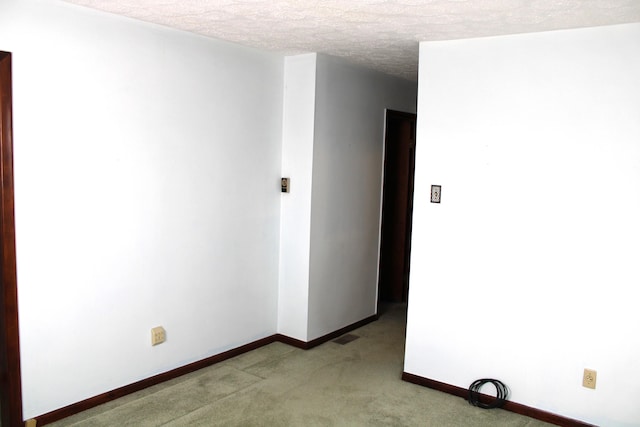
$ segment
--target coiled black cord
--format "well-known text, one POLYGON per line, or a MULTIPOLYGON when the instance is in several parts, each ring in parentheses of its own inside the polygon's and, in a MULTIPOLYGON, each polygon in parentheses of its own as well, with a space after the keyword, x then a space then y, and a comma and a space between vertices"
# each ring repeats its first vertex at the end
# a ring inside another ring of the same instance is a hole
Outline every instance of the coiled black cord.
POLYGON ((495 379, 478 379, 471 384, 469 388, 468 400, 470 404, 485 409, 489 409, 502 407, 506 401, 509 391, 506 385, 500 381, 495 379), (487 383, 492 383, 496 389, 496 398, 490 403, 486 403, 480 402, 480 388, 487 383))

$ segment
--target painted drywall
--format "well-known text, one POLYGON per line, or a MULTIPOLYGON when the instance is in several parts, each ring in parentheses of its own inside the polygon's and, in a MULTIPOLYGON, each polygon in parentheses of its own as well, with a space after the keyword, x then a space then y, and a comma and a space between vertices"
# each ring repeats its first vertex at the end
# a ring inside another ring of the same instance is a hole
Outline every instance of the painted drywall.
POLYGON ((383 158, 385 109, 415 112, 417 91, 415 83, 389 76, 352 65, 341 59, 325 55, 317 55, 316 98, 313 155, 313 173, 311 211, 311 239, 309 281, 309 340, 316 338, 375 314, 377 309, 377 292, 383 158))
POLYGON ((277 316, 283 69, 283 57, 53 1, 3 0, 0 4, 0 49, 13 52, 16 222, 19 307, 25 417, 32 417, 275 333, 277 316), (151 347, 150 328, 160 325, 167 329, 167 343, 151 347))
POLYGON ((278 293, 278 333, 303 341, 307 341, 310 239, 311 203, 311 193, 313 156, 316 74, 316 53, 285 57, 284 66, 284 85, 282 147, 282 176, 290 178, 290 192, 282 194, 281 207, 279 295, 278 293))
POLYGON ((636 289, 640 279, 640 86, 640 24, 627 25, 459 41, 420 43, 420 57, 415 202, 405 371, 466 389, 475 378, 490 377, 501 379, 510 387, 512 401, 604 427, 640 425, 640 364, 636 289), (583 368, 598 370, 596 390, 581 387, 583 368), (428 203, 431 184, 442 185, 441 204, 428 203))

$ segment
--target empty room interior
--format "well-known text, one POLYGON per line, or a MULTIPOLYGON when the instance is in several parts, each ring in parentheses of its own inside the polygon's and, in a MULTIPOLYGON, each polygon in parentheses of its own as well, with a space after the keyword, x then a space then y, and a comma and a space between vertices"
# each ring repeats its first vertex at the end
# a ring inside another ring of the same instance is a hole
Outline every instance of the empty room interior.
POLYGON ((205 365, 269 345, 312 353, 339 336, 383 321, 382 270, 384 201, 394 190, 385 191, 389 116, 413 117, 411 179, 408 224, 403 223, 404 288, 396 302, 406 313, 397 383, 455 395, 480 378, 498 378, 510 387, 506 409, 561 425, 640 426, 640 312, 637 308, 640 268, 640 3, 627 0, 400 1, 186 1, 0 0, 0 49, 2 66, 3 277, 2 420, 7 425, 43 425, 205 365))

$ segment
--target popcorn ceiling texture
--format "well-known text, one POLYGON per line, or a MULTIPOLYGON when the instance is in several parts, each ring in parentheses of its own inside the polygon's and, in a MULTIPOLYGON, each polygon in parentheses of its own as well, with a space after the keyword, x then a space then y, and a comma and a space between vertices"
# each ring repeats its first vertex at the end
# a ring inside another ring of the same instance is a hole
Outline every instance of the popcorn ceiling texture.
POLYGON ((640 0, 65 0, 73 3, 245 45, 288 54, 318 52, 349 58, 352 62, 411 80, 417 80, 418 42, 489 36, 626 23, 640 22, 640 0))

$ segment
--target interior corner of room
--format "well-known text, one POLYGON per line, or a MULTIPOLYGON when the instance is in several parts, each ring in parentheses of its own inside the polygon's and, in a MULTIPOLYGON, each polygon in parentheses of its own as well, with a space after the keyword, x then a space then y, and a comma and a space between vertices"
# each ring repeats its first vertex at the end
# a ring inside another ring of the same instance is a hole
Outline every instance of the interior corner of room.
POLYGON ((421 43, 418 83, 355 66, 339 58, 318 53, 284 56, 56 2, 7 0, 0 3, 0 50, 11 52, 16 280, 23 419, 29 419, 278 334, 306 344, 376 315, 381 294, 408 302, 404 373, 465 389, 474 379, 495 375, 509 384, 514 402, 586 423, 619 427, 640 423, 639 388, 631 379, 640 375, 635 288, 640 278, 640 119, 640 23, 493 37, 421 43), (407 152, 410 201, 383 192, 390 115, 398 114, 397 133, 407 132, 407 152), (381 289, 385 228, 412 238, 396 240, 392 253, 404 253, 384 268, 405 274, 399 287, 381 289), (597 370, 597 389, 582 388, 584 368, 597 370), (405 208, 385 227, 385 201, 405 208), (158 345, 151 345, 150 330, 163 326, 158 345), (431 185, 440 185, 439 203, 431 203, 431 185), (290 192, 280 192, 281 177, 289 177, 290 192))

